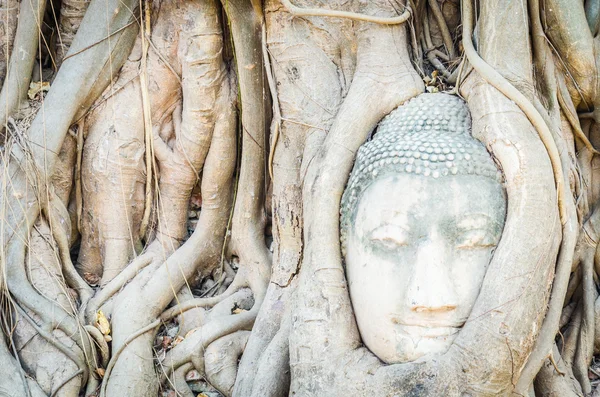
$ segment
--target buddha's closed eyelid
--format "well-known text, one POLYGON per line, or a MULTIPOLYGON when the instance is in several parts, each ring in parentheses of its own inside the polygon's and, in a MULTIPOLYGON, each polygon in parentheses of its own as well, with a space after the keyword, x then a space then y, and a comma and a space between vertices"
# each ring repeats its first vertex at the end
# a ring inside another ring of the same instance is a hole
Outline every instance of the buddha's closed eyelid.
POLYGON ((460 231, 457 238, 456 243, 457 248, 462 249, 483 248, 487 248, 494 247, 498 242, 498 238, 492 230, 488 227, 489 228, 479 228, 471 229, 460 231))
POLYGON ((456 243, 457 248, 463 249, 476 248, 488 248, 497 245, 500 238, 500 234, 502 229, 500 224, 493 218, 485 214, 478 213, 465 215, 456 223, 456 229, 458 233, 458 237, 456 243))
POLYGON ((372 241, 382 245, 387 248, 393 248, 408 245, 409 233, 407 229, 398 225, 389 224, 385 224, 374 229, 368 233, 368 238, 372 241))

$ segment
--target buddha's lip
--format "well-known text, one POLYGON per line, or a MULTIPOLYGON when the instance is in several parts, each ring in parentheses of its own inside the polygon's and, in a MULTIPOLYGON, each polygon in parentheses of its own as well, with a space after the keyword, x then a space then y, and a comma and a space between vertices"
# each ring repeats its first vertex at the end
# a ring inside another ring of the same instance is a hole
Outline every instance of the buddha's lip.
POLYGON ((398 325, 411 327, 432 328, 460 328, 466 323, 466 318, 453 315, 450 316, 438 313, 429 316, 417 315, 412 315, 408 313, 394 313, 389 316, 389 318, 392 322, 398 325))
POLYGON ((407 324, 398 322, 397 324, 401 332, 406 334, 410 336, 417 336, 433 338, 440 337, 445 337, 453 335, 458 333, 461 327, 462 326, 444 325, 445 326, 437 325, 421 325, 407 324))

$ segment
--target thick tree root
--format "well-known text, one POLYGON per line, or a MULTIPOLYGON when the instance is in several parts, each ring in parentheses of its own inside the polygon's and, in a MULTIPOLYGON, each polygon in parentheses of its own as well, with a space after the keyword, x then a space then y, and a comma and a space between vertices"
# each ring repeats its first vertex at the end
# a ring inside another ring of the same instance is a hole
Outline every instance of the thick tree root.
POLYGON ((0 385, 0 396, 7 397, 45 397, 46 395, 41 389, 37 383, 31 379, 26 377, 20 363, 12 356, 8 350, 4 337, 0 338, 0 374, 2 381, 0 385))
POLYGON ((410 6, 406 3, 405 10, 400 16, 394 17, 377 17, 364 14, 349 12, 313 8, 309 9, 305 9, 293 5, 290 0, 281 0, 282 3, 290 13, 296 16, 317 16, 322 17, 345 18, 359 21, 390 25, 401 24, 405 22, 410 18, 411 14, 410 6))
POLYGON ((20 9, 17 28, 15 35, 13 47, 19 49, 11 54, 10 61, 6 70, 6 77, 0 93, 0 128, 4 128, 8 120, 19 108, 26 100, 33 69, 38 50, 39 40, 39 34, 46 5, 46 0, 33 0, 21 4, 20 9))
POLYGON ((250 331, 238 331, 223 337, 208 345, 204 354, 205 373, 208 381, 218 390, 227 397, 232 396, 238 368, 238 361, 244 351, 247 342, 250 335, 250 331))
POLYGON ((564 173, 561 158, 552 134, 546 122, 536 108, 525 96, 485 62, 476 52, 472 43, 472 24, 473 14, 471 1, 463 1, 463 45, 468 59, 478 73, 490 84, 516 103, 536 129, 548 153, 554 174, 558 199, 558 206, 563 228, 563 237, 548 311, 534 350, 519 379, 516 390, 520 394, 525 395, 534 378, 550 351, 555 336, 557 332, 570 272, 575 246, 577 231, 574 225, 576 221, 576 213, 572 197, 567 196, 566 189, 569 185, 564 173))
POLYGON ((57 69, 59 68, 72 43, 78 29, 90 3, 90 0, 63 0, 61 5, 58 31, 57 40, 56 58, 55 60, 57 69))
POLYGON ((194 298, 181 303, 170 308, 161 314, 160 319, 166 322, 177 316, 181 315, 189 310, 197 308, 206 308, 216 306, 238 293, 240 289, 248 286, 247 278, 244 275, 244 270, 238 272, 232 283, 228 287, 226 291, 221 294, 214 297, 200 298, 194 298))
MULTIPOLYGON (((155 320, 155 321, 142 328, 135 332, 125 339, 119 349, 114 352, 108 364, 104 375, 104 379, 108 379, 110 376, 113 369, 121 354, 129 344, 137 338, 146 333, 155 330, 160 324, 160 320, 155 320)), ((103 381, 101 386, 100 397, 106 397, 106 387, 109 382, 103 381)))
POLYGON ((5 78, 13 47, 13 43, 18 22, 18 17, 20 5, 19 0, 4 0, 0 2, 0 84, 3 84, 5 78))
POLYGON ((173 376, 173 380, 172 384, 173 388, 176 392, 176 393, 182 397, 196 397, 196 394, 192 392, 187 383, 185 377, 188 372, 193 369, 193 364, 189 363, 182 366, 176 370, 173 376))
MULTIPOLYGON (((112 66, 118 67, 129 47, 127 41, 134 29, 126 29, 115 35, 112 43, 102 43, 64 64, 44 102, 44 112, 40 112, 33 121, 28 134, 28 146, 11 146, 12 161, 3 164, 10 177, 12 191, 2 196, 3 209, 9 209, 3 223, 4 260, 9 263, 6 284, 12 296, 26 313, 30 313, 36 323, 42 324, 37 330, 39 335, 54 341, 53 331, 59 334, 64 333, 69 344, 73 342, 80 347, 66 347, 56 344, 63 354, 77 362, 80 368, 64 374, 48 393, 68 394, 74 382, 83 383, 95 368, 94 352, 87 333, 66 309, 44 297, 31 285, 24 267, 26 255, 25 243, 44 203, 48 201, 52 188, 48 184, 68 128, 76 112, 87 109, 86 101, 94 101, 94 93, 99 93, 108 82, 101 79, 106 76, 108 57, 113 60, 112 66), (63 97, 71 97, 72 101, 64 104, 63 97), (46 128, 54 133, 46 135, 46 128)), ((99 36, 106 35, 107 26, 104 21, 98 26, 98 21, 89 19, 81 28, 73 47, 80 48, 99 36)), ((119 2, 110 18, 114 26, 130 18, 118 8, 124 2, 119 2)), ((59 234, 58 239, 64 259, 66 251, 64 235, 59 234)), ((27 29, 34 29, 37 47, 38 25, 33 21, 27 29)), ((20 18, 25 25, 27 12, 20 18)), ((82 293, 84 299, 86 288, 80 285, 82 293)), ((24 84, 19 79, 9 84, 24 84)), ((95 1, 91 7, 98 7, 99 2, 95 1)), ((108 6, 103 0, 101 8, 108 6)), ((22 86, 27 93, 28 84, 22 86)), ((76 285, 78 280, 70 278, 76 285)), ((32 60, 35 53, 34 49, 31 54, 32 60)), ((94 381, 87 383, 93 387, 94 381)), ((25 63, 29 57, 24 57, 25 63)), ((26 73, 25 68, 20 71, 26 73)), ((79 391, 76 385, 75 392, 79 391)))
MULTIPOLYGON (((347 95, 336 116, 333 125, 314 158, 303 158, 308 163, 303 192, 304 216, 304 256, 296 298, 292 309, 295 314, 291 327, 290 340, 291 393, 302 395, 318 394, 329 395, 364 393, 357 384, 343 384, 340 365, 332 366, 328 360, 347 352, 352 352, 360 346, 358 331, 352 313, 342 262, 339 239, 339 205, 342 193, 357 150, 382 118, 397 106, 423 91, 423 85, 410 64, 407 50, 404 45, 397 46, 390 43, 407 43, 406 30, 403 26, 385 27, 361 22, 357 28, 358 47, 356 71, 347 95), (319 370, 324 378, 330 378, 331 382, 319 382, 309 374, 319 370), (380 62, 384 53, 387 59, 384 66, 380 62), (389 48, 395 48, 391 54, 389 48)), ((383 7, 380 3, 373 3, 366 7, 366 11, 383 7)), ((366 359, 370 364, 376 361, 366 359)))
POLYGON ((126 348, 121 347, 128 335, 143 324, 151 323, 157 319, 176 294, 197 271, 208 275, 220 262, 223 240, 229 216, 234 160, 230 154, 235 151, 235 118, 231 106, 232 95, 221 57, 222 39, 215 15, 217 11, 214 2, 203 2, 195 5, 198 9, 193 21, 198 27, 189 32, 190 38, 180 52, 184 82, 189 79, 183 86, 182 122, 175 141, 174 151, 180 151, 182 155, 173 156, 173 162, 181 162, 181 167, 174 168, 167 162, 161 163, 161 194, 158 201, 159 217, 159 234, 168 237, 178 234, 170 232, 181 229, 180 212, 171 210, 185 204, 184 219, 187 213, 187 202, 193 184, 186 193, 177 183, 182 178, 190 178, 194 184, 198 170, 204 168, 202 178, 202 209, 196 230, 185 243, 157 267, 148 267, 130 282, 118 296, 113 311, 113 349, 123 349, 114 365, 114 376, 105 377, 103 385, 108 395, 120 395, 124 391, 136 395, 154 395, 157 386, 154 379, 152 362, 144 358, 152 358, 152 334, 148 333, 131 342, 126 348), (205 91, 205 95, 199 95, 199 89, 205 91), (146 304, 150 301, 154 302, 150 307, 146 304))
POLYGON ((580 386, 569 368, 561 357, 558 348, 554 345, 551 356, 555 362, 553 363, 548 359, 544 364, 537 375, 535 381, 535 387, 536 397, 556 397, 563 396, 568 397, 583 396, 580 386))

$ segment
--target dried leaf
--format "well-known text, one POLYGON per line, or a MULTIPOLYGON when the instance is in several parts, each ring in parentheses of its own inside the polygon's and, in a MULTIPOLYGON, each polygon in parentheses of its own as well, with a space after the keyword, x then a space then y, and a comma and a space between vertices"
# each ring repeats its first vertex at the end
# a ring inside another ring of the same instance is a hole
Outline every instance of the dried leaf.
POLYGON ((189 337, 192 334, 198 330, 198 328, 193 328, 195 329, 192 329, 186 333, 185 338, 189 337))
POLYGON ((71 300, 76 301, 79 299, 79 295, 77 291, 71 288, 68 288, 67 291, 71 300))
POLYGON ((232 312, 232 314, 239 314, 246 311, 246 310, 239 308, 235 308, 232 312))
POLYGON ((84 278, 86 282, 92 286, 94 286, 98 285, 100 281, 100 277, 94 273, 84 272, 83 274, 83 278, 84 278))
POLYGON ((204 393, 201 393, 196 396, 198 397, 207 397, 209 396, 204 393))
POLYGON ((182 342, 184 339, 183 337, 179 336, 177 336, 174 341, 173 344, 173 346, 175 346, 182 342))
POLYGON ((188 372, 185 377, 185 380, 189 382, 192 381, 200 380, 202 378, 197 370, 192 370, 188 372))
POLYGON ((201 208, 202 204, 202 196, 200 192, 199 192, 191 195, 190 200, 192 209, 197 210, 201 208))
POLYGON ((28 97, 33 100, 38 93, 44 91, 48 91, 50 88, 50 83, 48 82, 43 82, 37 81, 39 82, 32 82, 30 83, 30 87, 28 91, 28 97))
POLYGON ((106 342, 110 342, 112 341, 112 337, 109 335, 104 335, 104 338, 106 342))
POLYGON ((99 378, 103 378, 105 373, 105 369, 101 368, 96 368, 96 373, 101 377, 99 378))
POLYGON ((108 320, 102 311, 103 310, 99 310, 96 315, 96 327, 100 330, 103 335, 109 335, 111 331, 110 328, 110 324, 108 320))

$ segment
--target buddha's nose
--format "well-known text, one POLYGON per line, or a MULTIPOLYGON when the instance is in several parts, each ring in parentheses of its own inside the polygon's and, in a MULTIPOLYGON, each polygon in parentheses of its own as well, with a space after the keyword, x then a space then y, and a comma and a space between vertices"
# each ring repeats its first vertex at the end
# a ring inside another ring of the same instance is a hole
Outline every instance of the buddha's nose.
POLYGON ((416 312, 448 312, 456 309, 458 303, 453 284, 448 252, 443 243, 430 240, 425 240, 418 246, 416 259, 409 282, 406 298, 411 311, 416 312))

